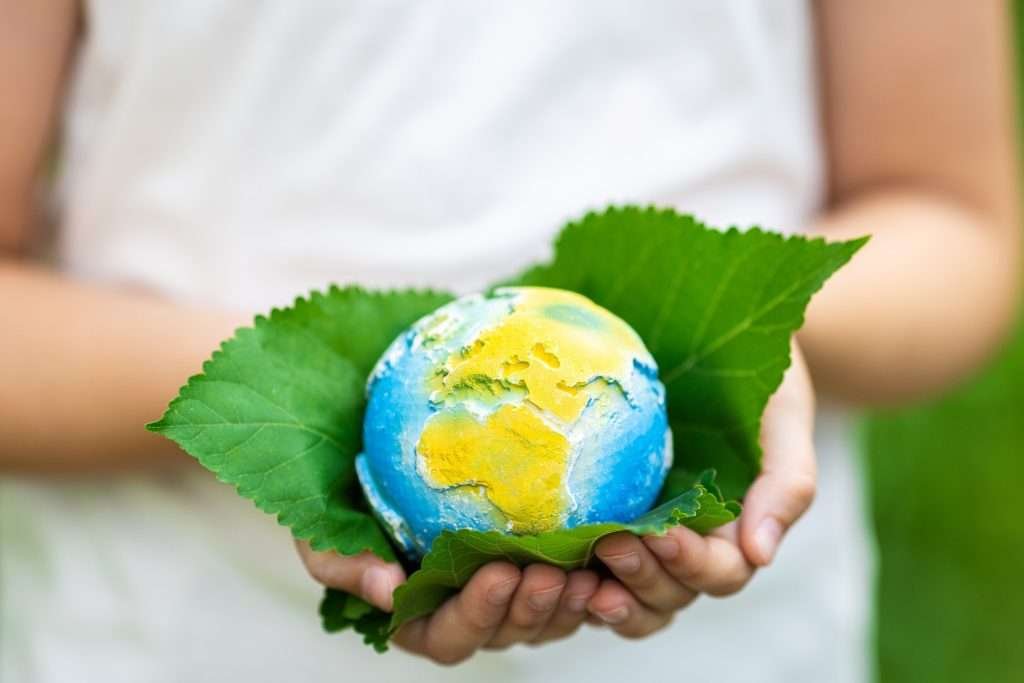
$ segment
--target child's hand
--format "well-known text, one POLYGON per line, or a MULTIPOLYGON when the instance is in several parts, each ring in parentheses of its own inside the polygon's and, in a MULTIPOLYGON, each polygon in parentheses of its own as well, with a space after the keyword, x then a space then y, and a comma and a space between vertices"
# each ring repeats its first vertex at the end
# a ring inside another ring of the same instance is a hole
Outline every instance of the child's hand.
POLYGON ((813 442, 814 393, 801 353, 794 342, 792 350, 792 363, 782 384, 767 405, 762 424, 763 468, 746 495, 742 518, 703 537, 684 527, 676 527, 663 536, 650 536, 640 539, 625 532, 602 539, 595 552, 617 578, 604 580, 587 607, 589 611, 624 637, 643 637, 667 625, 677 611, 691 602, 700 592, 722 597, 739 591, 752 578, 755 567, 769 564, 785 531, 808 509, 815 491, 816 471, 813 442))
MULTIPOLYGON (((405 649, 443 664, 454 664, 467 658, 480 648, 498 649, 522 642, 539 643, 564 637, 576 631, 588 616, 587 605, 600 584, 597 575, 590 570, 577 570, 568 574, 554 567, 540 564, 532 565, 520 570, 508 563, 494 562, 479 569, 458 595, 448 600, 434 614, 406 623, 395 635, 392 642, 405 649)), ((398 564, 385 562, 369 553, 349 557, 312 551, 306 543, 298 542, 298 548, 308 571, 320 583, 352 593, 387 611, 392 610, 392 592, 406 577, 398 564)))
MULTIPOLYGON (((700 593, 721 597, 739 591, 752 577, 756 567, 770 563, 783 533, 805 512, 814 496, 816 474, 813 444, 814 395, 802 355, 794 342, 791 367, 767 407, 762 422, 763 469, 745 497, 745 510, 739 521, 703 536, 683 527, 672 528, 666 535, 640 538, 627 533, 614 534, 600 541, 595 552, 617 578, 602 581, 589 569, 567 573, 548 565, 534 564, 521 571, 509 563, 497 562, 482 566, 462 590, 431 615, 405 624, 393 638, 400 647, 448 665, 462 661, 479 649, 502 648, 520 642, 538 643, 571 635, 591 615, 624 637, 643 637, 662 628, 700 593)), ((403 570, 368 553, 350 557, 314 552, 302 541, 297 545, 308 571, 319 583, 350 592, 385 610, 392 610, 392 591, 406 578, 403 570)))

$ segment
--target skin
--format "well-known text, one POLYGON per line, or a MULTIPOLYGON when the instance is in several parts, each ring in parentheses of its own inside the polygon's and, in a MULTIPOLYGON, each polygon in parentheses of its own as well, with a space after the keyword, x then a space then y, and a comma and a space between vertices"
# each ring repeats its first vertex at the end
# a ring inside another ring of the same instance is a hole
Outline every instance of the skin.
MULTIPOLYGON (((799 348, 793 343, 793 363, 765 411, 761 442, 764 449, 763 471, 748 493, 745 512, 741 519, 704 536, 683 527, 671 529, 665 535, 640 538, 624 532, 602 539, 595 552, 616 578, 601 579, 589 569, 567 572, 538 563, 520 571, 506 563, 492 563, 478 571, 461 593, 428 617, 408 623, 396 634, 395 641, 401 647, 448 665, 462 661, 479 649, 501 649, 516 642, 537 643, 566 637, 587 621, 607 627, 626 638, 643 637, 669 624, 676 613, 702 593, 721 598, 739 591, 752 577, 756 567, 770 562, 783 532, 809 507, 814 495, 816 470, 813 445, 814 393, 799 348)), ((308 570, 319 582, 361 595, 383 609, 391 609, 391 591, 405 578, 401 569, 368 554, 350 558, 312 551, 303 541, 297 545, 308 570)))
MULTIPOLYGON (((662 628, 700 593, 721 597, 738 591, 774 557, 783 534, 806 511, 816 489, 812 438, 814 398, 810 375, 827 398, 860 404, 892 403, 933 393, 973 371, 1003 338, 1016 310, 1020 246, 1008 7, 1001 2, 968 3, 951 0, 907 0, 903 2, 824 0, 816 3, 824 135, 830 187, 827 204, 812 230, 833 239, 871 233, 874 239, 813 301, 783 384, 770 401, 763 422, 764 470, 747 495, 742 519, 704 538, 683 528, 642 540, 622 533, 603 540, 596 551, 614 578, 535 565, 521 570, 501 562, 488 565, 434 614, 404 626, 395 639, 400 646, 445 664, 460 662, 479 650, 567 637, 585 621, 604 625, 625 637, 641 637, 662 628)), ((18 103, 0 108, 0 289, 4 303, 0 353, 0 470, 52 476, 189 465, 170 443, 143 431, 140 425, 158 415, 183 378, 197 370, 215 344, 249 319, 248 313, 200 310, 161 300, 157 294, 83 283, 31 259, 38 232, 36 187, 44 167, 79 32, 79 9, 71 0, 34 3, 0 0, 0 101, 18 103)), ((299 553, 315 580, 359 595, 388 610, 392 589, 405 578, 400 568, 369 556, 340 557, 299 545, 299 553)))

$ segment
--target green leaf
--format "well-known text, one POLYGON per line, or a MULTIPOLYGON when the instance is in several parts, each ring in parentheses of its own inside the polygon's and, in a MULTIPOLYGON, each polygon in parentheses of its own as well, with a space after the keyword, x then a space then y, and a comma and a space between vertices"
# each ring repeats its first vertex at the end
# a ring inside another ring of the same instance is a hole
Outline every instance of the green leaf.
POLYGON ((616 532, 627 531, 640 535, 662 534, 670 528, 681 524, 702 533, 735 519, 740 512, 738 504, 724 500, 714 483, 714 473, 708 470, 690 490, 661 505, 629 524, 593 524, 531 536, 515 536, 502 533, 465 530, 443 532, 435 541, 419 568, 394 592, 394 613, 390 616, 364 602, 337 591, 328 590, 320 607, 324 628, 330 631, 353 626, 380 651, 384 651, 387 637, 407 621, 430 614, 468 582, 477 569, 489 562, 501 560, 521 566, 541 562, 569 570, 591 565, 594 560, 594 547, 601 538, 616 532))
POLYGON ((716 468, 726 498, 740 498, 760 470, 759 430, 761 414, 789 364, 790 337, 803 323, 804 311, 813 293, 867 241, 830 242, 798 236, 786 237, 759 229, 718 231, 705 226, 690 216, 663 209, 627 207, 592 213, 566 227, 557 239, 553 262, 532 268, 508 284, 556 287, 580 292, 624 319, 637 331, 656 359, 666 388, 669 419, 675 442, 675 469, 669 483, 680 487, 704 469, 716 468))
POLYGON ((391 624, 392 630, 409 620, 432 612, 446 599, 458 591, 478 568, 491 561, 502 560, 522 566, 539 561, 567 570, 583 567, 592 562, 594 547, 601 538, 620 531, 629 531, 638 535, 663 534, 669 527, 680 525, 700 529, 717 526, 734 518, 738 508, 727 509, 725 502, 700 483, 690 490, 652 510, 630 524, 593 524, 531 536, 515 536, 499 532, 484 532, 465 530, 442 533, 435 541, 420 567, 394 594, 395 608, 391 624))
MULTIPOLYGON (((320 608, 326 630, 353 628, 380 651, 395 628, 409 619, 429 613, 462 586, 479 566, 498 557, 524 564, 542 560, 568 569, 591 563, 594 544, 604 535, 625 529, 639 534, 658 533, 678 523, 704 533, 737 517, 740 498, 759 469, 758 431, 761 412, 789 363, 789 341, 813 292, 865 242, 828 243, 756 230, 717 232, 673 211, 625 208, 589 215, 561 232, 553 261, 525 272, 515 283, 575 289, 622 317, 633 326, 656 356, 666 388, 670 423, 675 436, 675 462, 660 498, 668 501, 633 523, 593 525, 531 537, 469 531, 445 532, 395 597, 395 614, 390 617, 355 597, 329 590, 320 608), (712 475, 701 472, 718 469, 721 491, 712 475)), ((350 554, 370 550, 388 560, 395 558, 390 543, 367 509, 354 475, 354 457, 360 450, 366 378, 379 356, 406 327, 451 299, 444 293, 407 291, 379 293, 333 287, 325 294, 315 293, 236 332, 170 404, 163 418, 147 427, 174 440, 212 472, 317 549, 350 554)))
POLYGON ((450 300, 449 294, 411 291, 371 293, 355 287, 340 289, 333 286, 326 294, 314 293, 284 309, 276 309, 267 317, 257 317, 253 327, 240 329, 204 365, 202 374, 190 378, 160 420, 146 427, 173 440, 218 477, 291 529, 295 537, 308 540, 314 549, 354 554, 368 549, 387 559, 395 558, 390 543, 365 506, 355 478, 353 461, 360 448, 366 379, 375 362, 395 337, 416 320, 450 300))
POLYGON ((351 628, 362 635, 364 642, 379 652, 384 652, 388 649, 387 642, 390 636, 390 626, 391 616, 357 597, 342 591, 327 589, 320 606, 323 628, 328 632, 336 632, 351 628))

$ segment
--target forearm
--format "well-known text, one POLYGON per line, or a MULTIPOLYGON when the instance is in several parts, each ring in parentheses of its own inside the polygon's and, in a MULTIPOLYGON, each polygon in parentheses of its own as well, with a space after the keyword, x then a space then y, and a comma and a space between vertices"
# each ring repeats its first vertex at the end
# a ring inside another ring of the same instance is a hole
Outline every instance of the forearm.
POLYGON ((173 444, 144 430, 144 423, 157 418, 186 377, 198 372, 215 345, 246 319, 238 315, 191 310, 143 293, 128 292, 76 282, 41 268, 0 259, 0 291, 4 305, 0 357, 0 471, 81 471, 151 464, 181 456, 173 444))
POLYGON ((911 187, 872 191, 840 204, 823 216, 813 231, 834 240, 871 233, 872 239, 845 269, 840 270, 812 302, 800 339, 819 391, 855 403, 888 403, 926 395, 944 387, 975 369, 1003 339, 1014 318, 1020 262, 1015 210, 985 213, 938 195, 911 187))

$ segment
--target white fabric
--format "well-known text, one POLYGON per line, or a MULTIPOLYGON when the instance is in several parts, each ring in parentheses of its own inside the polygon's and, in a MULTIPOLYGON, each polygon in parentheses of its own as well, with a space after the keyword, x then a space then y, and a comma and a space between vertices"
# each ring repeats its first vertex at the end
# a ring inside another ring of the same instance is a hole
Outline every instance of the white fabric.
MULTIPOLYGON (((59 204, 62 220, 61 263, 77 277, 146 287, 183 301, 259 312, 327 282, 435 285, 468 292, 548 255, 551 235, 565 219, 615 200, 673 204, 719 225, 756 223, 787 231, 801 228, 820 205, 822 169, 817 131, 809 8, 794 0, 514 2, 250 2, 243 0, 148 2, 87 1, 86 32, 69 99, 59 204)), ((0 481, 0 680, 21 682, 298 680, 395 681, 626 680, 639 677, 731 681, 862 681, 867 671, 866 632, 872 569, 857 473, 841 418, 825 414, 818 430, 822 490, 812 511, 790 535, 774 565, 739 596, 725 600, 702 598, 666 631, 643 641, 624 641, 594 629, 555 646, 482 655, 454 670, 396 653, 379 658, 351 635, 324 636, 314 613, 321 591, 304 575, 285 530, 198 467, 167 479, 116 478, 88 481, 0 481)))

